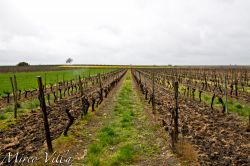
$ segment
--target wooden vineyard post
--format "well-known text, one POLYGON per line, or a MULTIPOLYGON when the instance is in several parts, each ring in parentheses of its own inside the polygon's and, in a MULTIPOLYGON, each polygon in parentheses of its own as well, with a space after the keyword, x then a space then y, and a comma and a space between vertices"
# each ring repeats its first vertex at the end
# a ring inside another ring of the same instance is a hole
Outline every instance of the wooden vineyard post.
POLYGON ((141 82, 141 73, 139 71, 139 82, 141 82))
POLYGON ((238 97, 238 79, 236 75, 235 77, 235 89, 236 97, 238 97))
POLYGON ((213 110, 213 105, 215 97, 216 96, 215 93, 214 93, 211 100, 210 108, 213 110))
POLYGON ((80 74, 79 77, 79 85, 81 96, 82 98, 83 94, 83 90, 80 74))
POLYGON ((179 134, 178 127, 178 87, 179 89, 178 81, 176 81, 173 83, 174 89, 174 94, 175 104, 175 108, 172 109, 171 114, 172 112, 171 123, 170 131, 171 141, 171 147, 174 152, 176 152, 176 146, 175 146, 178 140, 178 132, 179 134))
POLYGON ((199 90, 199 102, 201 102, 202 98, 201 100, 202 90, 199 90))
POLYGON ((102 103, 103 100, 103 90, 101 77, 100 72, 98 75, 99 79, 100 92, 100 96, 101 98, 100 99, 102 103))
POLYGON ((46 110, 46 106, 44 94, 42 82, 42 80, 40 76, 37 77, 37 78, 39 90, 39 94, 40 106, 43 113, 44 125, 46 137, 47 145, 49 153, 52 153, 53 152, 52 143, 50 135, 50 131, 49 126, 47 114, 46 110))
POLYGON ((225 93, 224 91, 226 100, 225 106, 225 110, 227 114, 228 112, 228 102, 227 89, 227 75, 225 74, 224 82, 225 86, 225 93))
MULTIPOLYGON (((15 96, 16 100, 15 98, 16 111, 19 104, 18 103, 18 96, 17 98, 18 94, 17 95, 18 91, 18 88, 17 83, 16 76, 14 73, 14 86, 15 92, 15 96)), ((21 91, 20 93, 20 99, 21 97, 21 91)))
POLYGON ((152 104, 153 114, 155 114, 155 75, 153 71, 153 83, 152 87, 153 85, 152 90, 152 104))
MULTIPOLYGON (((12 88, 14 101, 14 118, 17 118, 17 107, 18 103, 17 102, 17 98, 16 87, 12 77, 10 77, 10 80, 12 88)), ((15 74, 14 77, 15 79, 15 74)))
POLYGON ((207 79, 206 75, 204 73, 205 77, 205 90, 207 90, 208 86, 207 79))
POLYGON ((80 75, 79 76, 79 85, 81 96, 82 109, 81 116, 82 119, 84 112, 84 105, 83 94, 84 96, 83 89, 80 75))
POLYGON ((14 84, 16 96, 17 96, 17 92, 18 88, 17 86, 16 75, 14 73, 14 84))
POLYGON ((178 87, 179 89, 178 81, 175 81, 174 85, 175 97, 175 105, 174 120, 174 142, 177 143, 178 137, 178 87))
POLYGON ((11 102, 10 101, 10 92, 5 92, 3 93, 7 94, 7 103, 11 102))
POLYGON ((57 74, 56 85, 56 96, 58 96, 59 87, 58 82, 58 76, 57 74))

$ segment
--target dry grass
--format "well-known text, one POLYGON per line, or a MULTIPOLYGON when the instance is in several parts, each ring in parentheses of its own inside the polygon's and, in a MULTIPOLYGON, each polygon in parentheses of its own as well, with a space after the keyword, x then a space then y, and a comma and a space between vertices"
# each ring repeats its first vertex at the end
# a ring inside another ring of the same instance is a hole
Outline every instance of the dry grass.
POLYGON ((176 147, 177 153, 177 155, 183 160, 184 164, 185 165, 199 166, 198 157, 198 155, 193 146, 189 143, 184 141, 185 140, 181 140, 177 143, 176 147))

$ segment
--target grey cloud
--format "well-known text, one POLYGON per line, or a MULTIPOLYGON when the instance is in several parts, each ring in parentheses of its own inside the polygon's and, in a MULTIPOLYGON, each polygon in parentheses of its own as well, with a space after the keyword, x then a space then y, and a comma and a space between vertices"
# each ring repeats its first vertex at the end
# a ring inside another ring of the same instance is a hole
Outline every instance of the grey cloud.
POLYGON ((31 0, 24 0, 21 2, 17 0, 2 0, 0 4, 0 65, 16 64, 18 61, 25 60, 33 64, 42 64, 63 63, 67 57, 73 57, 74 63, 119 64, 195 64, 249 64, 250 60, 250 31, 250 1, 246 0, 205 0, 201 1, 193 0, 186 1, 182 0, 127 0, 129 1, 108 0, 104 3, 98 0, 88 1, 56 1, 51 4, 49 0, 35 2, 31 0))

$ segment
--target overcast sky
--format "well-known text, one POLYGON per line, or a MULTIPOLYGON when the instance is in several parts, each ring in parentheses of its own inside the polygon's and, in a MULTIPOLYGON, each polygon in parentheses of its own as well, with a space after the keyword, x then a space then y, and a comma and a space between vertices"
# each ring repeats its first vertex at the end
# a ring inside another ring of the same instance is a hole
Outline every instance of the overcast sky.
POLYGON ((163 65, 172 64, 176 65, 189 64, 193 65, 198 64, 250 64, 250 0, 0 0, 0 65, 12 65, 16 64, 20 61, 26 61, 32 64, 63 64, 68 57, 72 57, 74 59, 73 63, 80 64, 150 64, 163 65))

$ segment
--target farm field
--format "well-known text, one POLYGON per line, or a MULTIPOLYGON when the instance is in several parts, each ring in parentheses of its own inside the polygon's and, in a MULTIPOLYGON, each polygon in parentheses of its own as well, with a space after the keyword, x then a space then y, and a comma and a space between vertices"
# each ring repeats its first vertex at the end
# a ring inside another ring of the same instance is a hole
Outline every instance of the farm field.
MULTIPOLYGON (((99 68, 91 69, 86 68, 84 69, 77 69, 65 70, 49 71, 29 72, 17 72, 15 73, 17 81, 18 89, 19 90, 32 90, 37 88, 38 87, 37 80, 36 76, 41 76, 44 81, 46 76, 46 85, 53 84, 64 81, 75 80, 79 75, 82 77, 93 76, 97 74, 97 73, 101 73, 108 72, 113 70, 115 69, 97 69, 99 68)), ((3 92, 12 92, 11 82, 10 81, 10 77, 13 77, 14 73, 0 73, 0 96, 2 96, 7 95, 3 92)), ((63 68, 58 68, 61 69, 63 68)))
MULTIPOLYGON (((53 66, 53 71, 43 71, 35 72, 32 70, 40 70, 41 66, 32 67, 31 72, 19 72, 15 73, 17 80, 17 88, 23 95, 19 95, 19 100, 17 110, 18 115, 17 120, 23 116, 28 115, 31 110, 37 110, 39 105, 39 101, 37 98, 37 93, 35 93, 38 86, 37 80, 37 76, 41 76, 41 77, 45 85, 45 73, 46 75, 46 82, 47 88, 53 86, 53 88, 57 88, 55 84, 60 83, 65 83, 72 80, 76 80, 80 76, 83 78, 97 76, 98 72, 102 74, 116 70, 114 69, 105 68, 99 69, 101 68, 96 68, 88 69, 90 68, 78 69, 74 69, 76 68, 65 70, 57 70, 58 67, 53 66), (34 91, 34 94, 27 95, 25 98, 24 92, 31 92, 34 91)), ((17 123, 13 115, 14 108, 14 104, 10 104, 9 102, 6 102, 6 92, 10 92, 10 100, 14 100, 13 98, 13 94, 10 79, 15 74, 6 72, 0 74, 0 78, 1 82, 0 91, 3 93, 0 96, 0 107, 1 111, 0 118, 1 119, 0 124, 0 131, 9 127, 6 126, 17 123)), ((53 102, 57 99, 55 95, 51 96, 49 100, 46 100, 46 102, 53 102)), ((54 89, 53 91, 58 91, 58 89, 54 89)), ((27 68, 24 69, 27 70, 27 68)), ((12 67, 15 68, 17 67, 12 67)))
MULTIPOLYGON (((12 164, 16 165, 21 164, 13 160, 9 161, 3 158, 9 153, 14 154, 21 153, 28 157, 35 156, 44 156, 44 152, 49 152, 53 159, 53 152, 64 156, 63 165, 239 165, 248 166, 250 162, 250 133, 249 76, 250 68, 237 68, 233 69, 222 67, 169 67, 126 67, 122 66, 113 68, 84 68, 76 66, 69 70, 46 71, 46 77, 47 87, 37 87, 37 74, 44 74, 44 72, 22 72, 16 73, 18 88, 22 86, 20 78, 24 81, 35 81, 24 88, 39 88, 32 93, 16 96, 18 106, 15 111, 15 96, 11 97, 8 104, 5 97, 0 108, 0 150, 2 165, 12 164), (25 77, 34 78, 25 80, 25 77), (16 110, 17 117, 13 116, 16 110)), ((44 161, 40 158, 33 163, 22 162, 28 165, 43 165, 44 161)), ((3 72, 8 80, 12 74, 3 72)), ((7 87, 1 87, 4 92, 7 87)), ((54 165, 49 161, 48 165, 54 165)), ((42 76, 42 81, 46 80, 42 76)))
POLYGON ((249 69, 242 71, 235 69, 232 71, 234 77, 230 79, 230 69, 223 69, 223 75, 227 73, 226 81, 232 88, 234 84, 236 88, 229 91, 219 83, 224 82, 223 77, 219 77, 220 68, 217 68, 212 75, 208 77, 209 69, 200 69, 190 68, 191 72, 186 69, 180 69, 162 69, 158 70, 138 69, 133 70, 133 74, 141 92, 153 107, 152 113, 158 117, 166 131, 168 131, 172 140, 172 146, 177 153, 185 152, 185 143, 192 143, 198 153, 199 165, 248 165, 250 160, 249 156, 250 126, 249 95, 247 91, 237 92, 238 88, 239 80, 243 86, 248 87, 249 69), (243 84, 243 79, 238 79, 245 73, 245 81, 243 84), (208 85, 206 80, 210 80, 214 84, 208 85), (196 79, 201 79, 202 84, 197 83, 196 79), (183 140, 178 142, 179 133, 183 140), (225 95, 228 99, 228 104, 225 104, 225 95), (199 91, 198 100, 195 93, 199 91), (217 106, 220 105, 220 107, 214 107, 215 101, 217 106), (202 78, 198 75, 202 72, 202 78), (232 107, 235 103, 238 106, 232 107), (228 113, 225 112, 227 107, 228 113))

